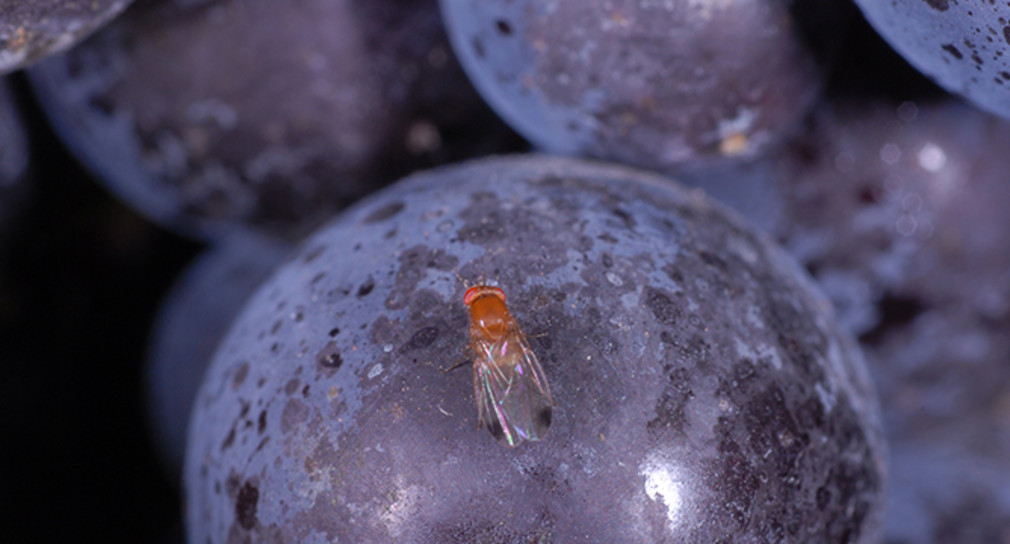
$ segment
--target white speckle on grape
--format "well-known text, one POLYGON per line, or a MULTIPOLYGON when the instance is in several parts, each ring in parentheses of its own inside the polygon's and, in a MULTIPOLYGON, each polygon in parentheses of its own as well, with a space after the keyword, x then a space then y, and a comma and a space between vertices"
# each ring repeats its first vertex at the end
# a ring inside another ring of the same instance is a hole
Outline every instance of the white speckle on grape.
POLYGON ((737 134, 748 134, 752 129, 757 116, 754 111, 748 108, 740 108, 737 112, 735 117, 728 119, 723 119, 718 122, 718 130, 721 141, 730 138, 737 134))
POLYGON ((930 172, 937 172, 945 166, 947 158, 945 152, 938 146, 932 143, 928 143, 919 150, 917 156, 919 165, 924 169, 930 172))
MULTIPOLYGON (((390 535, 399 536, 410 524, 411 516, 418 508, 422 489, 415 485, 406 485, 405 480, 400 474, 395 477, 395 486, 389 495, 391 503, 379 505, 378 517, 383 521, 390 535)), ((375 450, 382 451, 378 445, 375 450)))
POLYGON ((666 506, 668 523, 672 532, 676 529, 681 505, 681 483, 678 479, 669 461, 654 458, 649 460, 641 466, 640 473, 646 478, 645 485, 645 492, 652 501, 660 501, 666 506))

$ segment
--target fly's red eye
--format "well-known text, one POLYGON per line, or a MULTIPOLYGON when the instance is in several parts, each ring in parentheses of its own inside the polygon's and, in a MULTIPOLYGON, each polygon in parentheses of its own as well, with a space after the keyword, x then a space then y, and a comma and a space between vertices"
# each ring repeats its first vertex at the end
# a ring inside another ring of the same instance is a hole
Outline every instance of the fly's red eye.
POLYGON ((501 298, 503 302, 507 299, 502 289, 494 286, 482 285, 478 285, 469 288, 464 295, 464 304, 469 307, 473 301, 480 296, 486 294, 494 294, 501 298))
POLYGON ((480 286, 469 287, 464 296, 464 303, 466 306, 470 306, 476 296, 480 286))

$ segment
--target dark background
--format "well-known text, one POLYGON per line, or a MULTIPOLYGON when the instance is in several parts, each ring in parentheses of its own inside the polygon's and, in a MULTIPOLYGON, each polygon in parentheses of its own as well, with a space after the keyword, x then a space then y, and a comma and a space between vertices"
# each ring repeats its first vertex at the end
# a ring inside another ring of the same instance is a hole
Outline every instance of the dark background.
POLYGON ((159 466, 150 436, 144 397, 143 377, 146 342, 158 306, 172 280, 201 246, 155 227, 112 197, 75 162, 48 127, 21 73, 10 76, 30 135, 32 151, 27 202, 0 244, 0 440, 1 540, 8 542, 117 542, 174 541, 170 535, 179 530, 181 500, 177 483, 159 466))

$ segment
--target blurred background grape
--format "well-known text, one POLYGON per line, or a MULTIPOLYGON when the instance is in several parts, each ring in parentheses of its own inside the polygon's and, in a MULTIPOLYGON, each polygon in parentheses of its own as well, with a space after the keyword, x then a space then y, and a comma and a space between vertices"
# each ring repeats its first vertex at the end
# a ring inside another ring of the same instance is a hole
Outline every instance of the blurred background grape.
POLYGON ((296 240, 347 204, 409 172, 477 154, 515 150, 520 142, 494 115, 468 83, 451 50, 440 21, 435 0, 363 2, 320 0, 297 3, 252 0, 243 2, 142 1, 69 53, 42 61, 29 70, 37 97, 68 148, 111 189, 151 220, 189 235, 217 240, 234 231, 253 228, 296 240))
POLYGON ((777 0, 714 3, 688 1, 644 2, 625 0, 606 2, 512 0, 448 0, 441 3, 454 49, 482 95, 503 118, 538 147, 554 153, 578 154, 666 171, 758 156, 789 133, 815 102, 850 15, 845 3, 815 0, 794 3, 777 0))
POLYGON ((289 249, 286 244, 268 237, 247 234, 233 236, 206 250, 179 276, 161 304, 158 317, 151 330, 145 382, 153 436, 160 452, 167 475, 176 483, 180 478, 191 406, 206 366, 234 318, 250 295, 281 261, 289 249))

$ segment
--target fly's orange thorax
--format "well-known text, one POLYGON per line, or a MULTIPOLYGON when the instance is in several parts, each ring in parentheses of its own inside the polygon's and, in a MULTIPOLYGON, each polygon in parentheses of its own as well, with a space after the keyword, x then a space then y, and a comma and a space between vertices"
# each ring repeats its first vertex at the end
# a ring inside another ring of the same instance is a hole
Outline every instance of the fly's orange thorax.
POLYGON ((471 327, 471 335, 479 335, 485 340, 492 342, 505 337, 510 319, 509 312, 505 304, 505 296, 503 291, 496 287, 484 285, 469 288, 464 297, 464 303, 470 308, 471 327))

